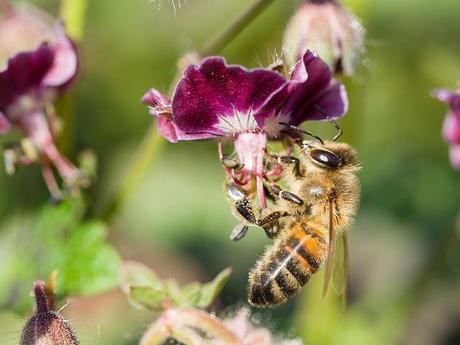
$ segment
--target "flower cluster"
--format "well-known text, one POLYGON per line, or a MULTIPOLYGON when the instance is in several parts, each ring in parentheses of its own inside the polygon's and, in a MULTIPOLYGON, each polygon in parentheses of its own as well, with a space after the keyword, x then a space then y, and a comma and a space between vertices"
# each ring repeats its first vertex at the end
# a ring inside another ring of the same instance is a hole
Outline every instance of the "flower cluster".
POLYGON ((449 105, 450 109, 444 121, 443 128, 443 134, 444 140, 448 143, 451 163, 455 168, 460 169, 460 87, 454 92, 444 89, 435 90, 433 93, 434 97, 435 97, 449 105))
POLYGON ((34 8, 17 6, 10 9, 0 23, 0 45, 3 49, 0 53, 0 133, 7 133, 13 125, 21 129, 24 135, 33 145, 39 154, 37 158, 30 154, 26 156, 17 155, 11 157, 9 171, 15 170, 11 166, 21 163, 29 164, 39 158, 44 178, 52 195, 59 198, 60 192, 51 169, 49 165, 53 164, 68 187, 73 187, 79 180, 82 174, 57 150, 54 140, 56 122, 51 105, 59 93, 69 86, 76 74, 78 67, 78 59, 76 50, 74 45, 66 35, 62 25, 56 22, 43 13, 34 8))
POLYGON ((240 185, 249 186, 255 177, 260 201, 263 206, 265 201, 262 187, 267 139, 280 139, 285 129, 280 122, 298 125, 308 120, 322 120, 338 118, 346 113, 348 106, 347 94, 343 85, 334 79, 330 68, 314 53, 308 50, 298 63, 289 78, 269 69, 255 69, 249 70, 239 65, 228 65, 222 57, 210 57, 203 60, 200 65, 192 65, 186 69, 182 78, 178 83, 171 100, 153 88, 141 100, 150 107, 150 113, 156 117, 158 130, 168 141, 191 140, 217 138, 226 138, 234 142, 235 150, 243 168, 238 170, 232 169, 230 174, 240 185))

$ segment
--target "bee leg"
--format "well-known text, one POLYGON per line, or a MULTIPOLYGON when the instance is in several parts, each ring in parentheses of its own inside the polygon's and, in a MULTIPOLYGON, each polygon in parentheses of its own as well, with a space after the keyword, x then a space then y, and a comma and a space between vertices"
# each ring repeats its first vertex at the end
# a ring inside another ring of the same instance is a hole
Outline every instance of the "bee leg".
POLYGON ((258 225, 264 229, 267 235, 270 239, 274 238, 277 234, 279 230, 279 219, 281 218, 289 215, 289 213, 281 211, 274 211, 259 220, 258 219, 257 225, 258 225))
POLYGON ((226 168, 236 170, 240 170, 244 168, 244 164, 240 162, 238 158, 232 155, 222 155, 221 160, 221 164, 226 168))
POLYGON ((296 195, 292 193, 282 189, 283 188, 278 185, 277 185, 270 181, 270 187, 271 193, 277 195, 279 199, 280 198, 296 204, 299 205, 303 205, 303 202, 304 203, 302 199, 296 195))
POLYGON ((295 177, 301 177, 303 176, 300 170, 300 160, 297 158, 290 156, 279 156, 278 158, 278 162, 283 165, 293 165, 292 172, 295 177))
POLYGON ((225 185, 225 189, 228 197, 233 205, 238 217, 242 218, 246 221, 254 225, 258 225, 257 218, 255 214, 253 206, 251 201, 244 190, 234 183, 230 183, 225 185))
POLYGON ((247 233, 249 228, 245 223, 241 222, 234 227, 231 233, 229 238, 233 241, 237 241, 243 238, 247 233))
POLYGON ((237 216, 243 219, 243 222, 236 226, 231 235, 231 239, 235 240, 239 240, 246 234, 247 230, 245 223, 246 222, 262 227, 270 239, 275 237, 279 230, 279 219, 289 215, 287 212, 281 211, 274 211, 259 219, 256 215, 256 213, 250 200, 245 191, 237 185, 233 183, 225 184, 226 193, 233 204, 237 216))

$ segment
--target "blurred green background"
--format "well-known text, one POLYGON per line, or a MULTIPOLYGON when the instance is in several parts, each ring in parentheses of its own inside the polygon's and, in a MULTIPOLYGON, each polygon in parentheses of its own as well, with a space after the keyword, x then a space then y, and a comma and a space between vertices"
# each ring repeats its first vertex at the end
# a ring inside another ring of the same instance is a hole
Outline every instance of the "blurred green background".
MULTIPOLYGON (((460 2, 456 0, 433 1, 429 0, 349 0, 344 2, 362 20, 367 32, 367 52, 355 79, 344 79, 349 91, 351 109, 341 123, 345 131, 343 139, 357 147, 363 167, 360 175, 363 193, 361 207, 350 235, 351 258, 350 303, 347 312, 341 313, 331 300, 321 300, 321 276, 314 278, 299 296, 280 308, 256 313, 256 320, 288 336, 300 336, 306 344, 460 344, 460 251, 454 227, 460 207, 460 174, 449 165, 447 148, 439 133, 447 106, 430 97, 431 89, 442 86, 453 88, 460 75, 460 2)), ((67 152, 73 159, 80 150, 91 148, 98 156, 98 179, 88 194, 88 217, 97 217, 126 170, 136 148, 152 121, 139 99, 150 86, 167 92, 176 71, 176 60, 186 52, 200 47, 246 9, 250 2, 246 0, 186 0, 174 10, 170 1, 126 0, 89 0, 85 37, 80 46, 82 64, 79 80, 72 92, 75 102, 75 117, 67 152)), ((244 303, 248 270, 268 243, 263 232, 253 230, 242 242, 234 243, 227 238, 235 222, 222 192, 223 172, 218 161, 215 141, 176 144, 164 143, 139 188, 115 216, 110 226, 109 239, 125 259, 142 261, 154 269, 160 276, 186 282, 209 279, 226 266, 232 266, 235 271, 214 310, 226 313, 244 303)), ((152 319, 151 315, 134 310, 117 291, 88 298, 74 298, 64 311, 84 344, 135 344, 152 319)), ((221 53, 229 62, 254 67, 268 64, 273 53, 280 50, 283 31, 298 2, 291 0, 277 0, 221 53)), ((37 167, 21 168, 16 176, 8 177, 0 170, 0 242, 0 255, 14 242, 7 242, 11 219, 26 218, 47 203, 49 198, 37 167)), ((0 315, 0 344, 18 343, 22 319, 6 311, 0 315)), ((29 1, 56 15, 58 0, 29 1)), ((327 136, 333 132, 327 124, 307 124, 308 128, 327 136)), ((18 139, 17 132, 0 139, 4 142, 18 139)))

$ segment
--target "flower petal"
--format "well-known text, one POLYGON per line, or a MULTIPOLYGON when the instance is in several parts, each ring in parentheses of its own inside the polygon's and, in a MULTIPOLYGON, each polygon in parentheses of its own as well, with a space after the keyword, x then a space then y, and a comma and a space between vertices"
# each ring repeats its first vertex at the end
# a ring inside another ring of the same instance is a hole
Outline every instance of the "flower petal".
POLYGON ((447 89, 437 89, 432 92, 433 97, 435 97, 441 101, 448 103, 450 107, 454 114, 458 117, 460 122, 460 88, 453 92, 447 89))
POLYGON ((324 120, 328 118, 337 118, 344 115, 348 109, 348 98, 344 86, 332 78, 332 73, 327 64, 322 61, 318 56, 310 51, 307 51, 303 58, 303 63, 299 63, 294 71, 292 79, 299 84, 294 84, 288 102, 282 111, 290 115, 292 124, 297 125, 307 120, 324 120))
POLYGON ((152 88, 142 97, 141 102, 149 106, 151 115, 155 116, 167 113, 170 114, 172 113, 171 106, 171 100, 165 96, 157 90, 152 88))
POLYGON ((460 169, 460 145, 456 144, 458 145, 451 145, 449 149, 449 154, 451 163, 454 168, 460 169))
POLYGON ((69 82, 75 76, 78 69, 78 58, 76 49, 73 43, 66 35, 62 24, 58 24, 56 30, 56 35, 57 39, 53 44, 52 48, 55 54, 52 67, 48 72, 43 82, 46 86, 57 87, 63 86, 69 82))
POLYGON ((445 140, 449 143, 454 144, 459 144, 460 146, 460 118, 456 116, 453 112, 449 112, 444 120, 443 127, 442 131, 444 139, 445 140))
POLYGON ((8 132, 10 130, 11 124, 10 122, 2 112, 0 110, 0 134, 4 134, 8 132))
POLYGON ((5 111, 6 107, 12 103, 15 99, 32 89, 40 87, 44 78, 53 64, 54 54, 48 43, 44 43, 39 48, 32 52, 20 53, 11 58, 8 62, 7 69, 0 73, 0 110, 5 111))
POLYGON ((255 115, 258 124, 266 130, 271 136, 275 136, 283 128, 277 124, 281 121, 286 122, 296 125, 308 120, 324 120, 328 118, 337 118, 345 114, 348 108, 348 99, 344 86, 333 79, 332 73, 327 64, 323 62, 320 58, 310 51, 307 51, 304 55, 303 60, 298 63, 293 73, 291 81, 286 84, 270 97, 260 110, 255 115))
POLYGON ((169 141, 176 144, 179 140, 190 140, 205 139, 213 137, 208 134, 186 134, 173 122, 172 115, 171 102, 169 98, 165 96, 157 90, 152 88, 142 97, 141 102, 149 106, 149 113, 153 116, 157 117, 157 129, 159 133, 169 141))
POLYGON ((180 129, 189 134, 203 133, 214 136, 257 130, 258 126, 251 114, 259 109, 269 96, 287 82, 279 73, 261 69, 248 70, 240 66, 226 64, 224 59, 220 57, 212 57, 204 60, 200 66, 191 66, 186 69, 184 76, 178 84, 172 103, 174 121, 180 129))

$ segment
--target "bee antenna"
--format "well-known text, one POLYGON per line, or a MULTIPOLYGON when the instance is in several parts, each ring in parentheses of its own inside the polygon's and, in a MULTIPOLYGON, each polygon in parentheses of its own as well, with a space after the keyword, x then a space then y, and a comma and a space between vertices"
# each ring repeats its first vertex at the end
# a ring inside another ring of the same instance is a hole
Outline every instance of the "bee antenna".
POLYGON ((323 145, 324 143, 324 141, 318 136, 309 131, 299 127, 283 122, 279 122, 279 124, 288 128, 299 132, 310 136, 316 139, 323 145))
POLYGON ((332 139, 332 141, 335 141, 342 136, 343 132, 342 128, 338 125, 338 123, 327 114, 321 107, 317 106, 315 106, 316 110, 326 117, 326 118, 334 127, 338 132, 332 139))

